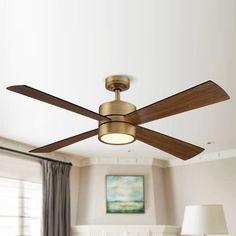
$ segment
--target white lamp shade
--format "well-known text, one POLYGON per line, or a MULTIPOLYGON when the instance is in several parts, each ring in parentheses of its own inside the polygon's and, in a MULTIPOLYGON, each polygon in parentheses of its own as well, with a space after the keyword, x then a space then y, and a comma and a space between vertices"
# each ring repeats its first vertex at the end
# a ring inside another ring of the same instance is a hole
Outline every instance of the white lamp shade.
POLYGON ((181 234, 184 235, 194 235, 215 234, 226 234, 228 233, 224 214, 223 207, 222 205, 194 205, 192 206, 186 206, 185 209, 184 217, 181 234))

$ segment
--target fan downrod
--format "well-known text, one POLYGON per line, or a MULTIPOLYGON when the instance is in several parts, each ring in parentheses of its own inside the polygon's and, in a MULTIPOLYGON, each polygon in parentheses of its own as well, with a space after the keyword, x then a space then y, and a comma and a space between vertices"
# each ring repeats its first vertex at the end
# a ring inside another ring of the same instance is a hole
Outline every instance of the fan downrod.
POLYGON ((107 77, 105 81, 105 85, 106 89, 113 92, 119 90, 117 91, 121 91, 120 92, 128 90, 130 87, 130 81, 129 77, 128 77, 124 75, 114 75, 107 77))

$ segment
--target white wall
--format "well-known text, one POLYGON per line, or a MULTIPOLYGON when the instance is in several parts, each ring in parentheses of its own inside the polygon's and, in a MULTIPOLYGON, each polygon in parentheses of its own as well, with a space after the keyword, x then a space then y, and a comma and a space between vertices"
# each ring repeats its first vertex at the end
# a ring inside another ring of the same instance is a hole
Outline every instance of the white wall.
POLYGON ((165 209, 164 205, 162 205, 163 195, 162 188, 163 190, 163 174, 162 169, 155 167, 155 170, 150 166, 128 165, 98 165, 94 166, 81 167, 80 171, 80 185, 78 209, 78 217, 77 224, 133 224, 158 224, 164 221, 165 209), (145 187, 145 214, 106 214, 106 206, 105 183, 105 176, 109 174, 128 175, 144 175, 145 187), (153 179, 157 176, 161 176, 159 180, 153 179), (157 215, 156 206, 159 210, 157 215))
POLYGON ((163 225, 167 224, 168 221, 167 216, 168 218, 167 210, 166 191, 165 180, 164 175, 165 169, 163 168, 153 166, 152 168, 153 172, 153 185, 154 197, 154 201, 155 211, 157 219, 156 223, 159 224, 163 225))
POLYGON ((183 166, 169 168, 165 169, 166 194, 168 207, 168 224, 181 225, 185 206, 195 204, 223 204, 225 210, 226 220, 228 224, 229 235, 233 236, 236 235, 236 226, 235 222, 236 216, 236 158, 229 159, 226 159, 183 166))
POLYGON ((79 189, 80 183, 79 185, 80 172, 80 168, 75 166, 73 166, 71 167, 70 176, 70 189, 71 207, 71 225, 76 225, 77 223, 78 205, 79 193, 79 189))
POLYGON ((231 236, 236 235, 236 225, 233 223, 236 218, 236 206, 235 202, 236 196, 236 158, 232 158, 182 166, 166 168, 161 168, 153 166, 125 165, 95 165, 80 168, 79 181, 78 209, 77 224, 86 224, 90 225, 95 224, 132 224, 168 224, 181 226, 185 206, 193 204, 223 204, 225 209, 226 218, 229 230, 231 236), (106 214, 105 177, 106 174, 141 175, 145 175, 145 198, 146 210, 145 214, 106 214))

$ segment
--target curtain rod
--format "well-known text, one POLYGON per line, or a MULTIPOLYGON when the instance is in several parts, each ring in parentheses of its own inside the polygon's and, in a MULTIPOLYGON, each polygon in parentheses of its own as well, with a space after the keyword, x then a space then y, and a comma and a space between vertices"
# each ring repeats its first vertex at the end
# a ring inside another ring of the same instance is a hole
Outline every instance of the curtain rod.
POLYGON ((0 149, 3 150, 16 153, 19 154, 28 156, 43 160, 58 162, 69 165, 73 166, 72 165, 72 163, 65 162, 61 161, 48 158, 32 154, 17 150, 1 146, 0 145, 0 149))

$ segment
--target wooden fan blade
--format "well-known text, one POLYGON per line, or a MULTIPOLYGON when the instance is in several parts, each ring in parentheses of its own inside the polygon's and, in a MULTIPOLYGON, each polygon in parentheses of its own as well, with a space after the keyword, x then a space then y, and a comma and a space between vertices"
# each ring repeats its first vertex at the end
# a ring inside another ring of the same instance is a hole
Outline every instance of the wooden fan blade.
POLYGON ((72 144, 83 140, 89 138, 98 134, 98 129, 95 129, 78 135, 76 135, 72 137, 66 138, 66 139, 55 142, 32 150, 29 152, 38 153, 48 153, 64 147, 72 144))
POLYGON ((31 87, 24 85, 15 85, 13 86, 7 87, 8 90, 27 96, 52 105, 80 114, 96 120, 109 120, 109 118, 107 118, 101 115, 82 107, 64 100, 51 95, 35 89, 31 87))
POLYGON ((173 115, 184 112, 216 103, 226 100, 230 98, 228 94, 220 87, 212 81, 208 81, 206 82, 172 96, 162 100, 130 113, 125 116, 131 122, 136 125, 141 124, 173 115))
POLYGON ((154 147, 173 155, 183 160, 187 160, 197 155, 203 151, 204 151, 204 149, 200 147, 191 144, 174 138, 145 128, 138 126, 136 128, 136 138, 141 141, 154 147))

